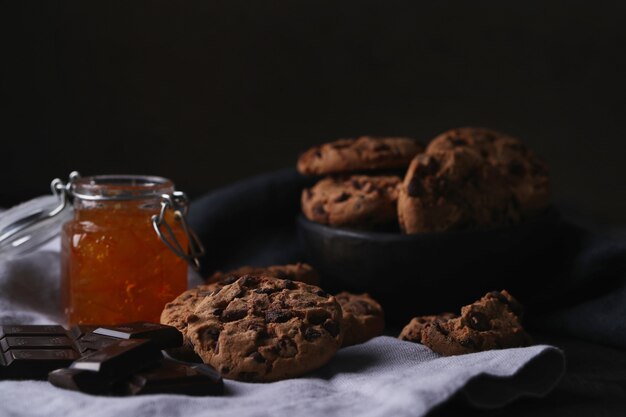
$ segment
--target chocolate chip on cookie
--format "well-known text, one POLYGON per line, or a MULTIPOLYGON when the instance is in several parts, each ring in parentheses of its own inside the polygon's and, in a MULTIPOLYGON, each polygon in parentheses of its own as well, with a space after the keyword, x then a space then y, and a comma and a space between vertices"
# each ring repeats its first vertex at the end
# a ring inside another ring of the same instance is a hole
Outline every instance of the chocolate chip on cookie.
POLYGON ((520 216, 529 216, 540 212, 546 209, 550 203, 550 185, 547 165, 518 139, 504 133, 491 129, 472 127, 466 127, 447 131, 436 137, 427 147, 427 152, 445 152, 461 148, 470 148, 477 152, 496 168, 512 191, 518 207, 520 216))
POLYGON ((346 292, 342 292, 334 296, 342 307, 343 315, 343 325, 345 328, 345 334, 343 343, 343 347, 365 342, 374 337, 382 335, 384 330, 384 313, 381 305, 367 294, 353 294, 346 292))
POLYGON ((299 172, 305 175, 321 175, 380 169, 405 168, 416 154, 423 151, 424 147, 417 141, 413 139, 400 137, 377 137, 363 136, 358 138, 348 139, 342 139, 311 148, 300 156, 297 166, 299 172))
POLYGON ((462 308, 460 317, 444 320, 435 320, 424 325, 421 331, 421 342, 437 353, 446 356, 477 352, 487 350, 526 346, 533 342, 521 325, 521 305, 506 291, 489 293, 478 301, 462 308))
POLYGON ((262 276, 244 276, 206 297, 195 307, 194 320, 188 324, 187 335, 193 343, 196 352, 205 362, 215 367, 225 378, 249 381, 271 381, 298 376, 324 365, 336 352, 343 340, 342 311, 334 297, 326 295, 317 287, 298 282, 262 276))
POLYGON ((366 228, 377 225, 392 224, 397 222, 397 191, 400 184, 400 178, 393 176, 367 176, 357 175, 346 178, 336 178, 328 177, 321 180, 310 189, 305 189, 302 194, 302 211, 309 220, 338 227, 366 228))
POLYGON ((509 222, 512 203, 512 194, 493 166, 471 148, 461 147, 446 151, 418 154, 410 165, 398 195, 398 216, 400 226, 405 233, 437 232, 458 229, 496 225, 509 222))
POLYGON ((414 317, 402 330, 398 338, 402 340, 419 343, 421 343, 421 333, 426 324, 431 324, 438 320, 441 321, 445 321, 457 317, 455 314, 448 312, 438 315, 434 315, 414 317))

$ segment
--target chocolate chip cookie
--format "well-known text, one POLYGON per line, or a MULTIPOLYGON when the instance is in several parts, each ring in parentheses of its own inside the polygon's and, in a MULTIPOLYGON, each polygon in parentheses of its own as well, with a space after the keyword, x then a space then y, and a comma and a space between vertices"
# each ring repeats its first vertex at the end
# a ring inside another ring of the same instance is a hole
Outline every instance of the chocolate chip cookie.
POLYGON ((342 310, 335 298, 323 292, 320 288, 299 282, 268 277, 243 276, 231 284, 226 285, 205 298, 197 305, 193 314, 187 317, 187 335, 193 343, 196 353, 207 363, 213 366, 226 378, 247 381, 273 381, 298 376, 324 365, 335 353, 341 345, 344 334, 342 323, 342 310))
POLYGON ((228 284, 245 275, 261 275, 303 282, 310 285, 319 285, 319 276, 315 270, 309 265, 305 263, 295 263, 297 264, 277 265, 261 267, 244 266, 224 273, 218 271, 208 278, 207 283, 221 282, 223 284, 228 284))
POLYGON ((173 326, 183 333, 185 341, 184 346, 192 345, 186 336, 187 322, 187 317, 194 312, 195 306, 205 297, 211 294, 218 289, 226 285, 231 284, 244 275, 257 275, 268 276, 302 282, 312 285, 318 285, 319 281, 319 276, 315 270, 309 265, 305 263, 295 263, 297 264, 277 265, 265 267, 260 267, 244 266, 225 273, 219 272, 215 273, 207 280, 208 284, 201 285, 195 288, 187 290, 170 302, 166 304, 162 312, 160 320, 161 324, 173 326))
POLYGON ((484 128, 466 127, 447 131, 436 137, 427 147, 427 152, 444 152, 460 148, 471 148, 477 152, 496 168, 513 192, 514 200, 521 216, 530 216, 544 210, 550 203, 550 185, 547 165, 519 140, 504 133, 484 128))
POLYGON ((393 224, 397 222, 397 205, 398 188, 401 181, 399 177, 391 176, 368 176, 357 175, 346 178, 338 178, 328 177, 321 180, 310 189, 303 189, 301 203, 303 213, 309 220, 337 227, 367 228, 378 225, 393 224))
POLYGON ((342 292, 334 296, 342 307, 343 315, 343 323, 345 330, 345 334, 343 342, 343 347, 365 342, 374 337, 382 335, 384 330, 384 313, 382 308, 378 302, 365 293, 359 295, 346 292, 342 292))
POLYGON ((445 321, 457 317, 454 313, 447 312, 439 315, 434 315, 414 317, 402 330, 398 338, 402 340, 419 343, 421 343, 421 333, 426 324, 431 324, 438 320, 441 321, 445 321))
POLYGON ((435 151, 417 155, 411 162, 398 196, 398 216, 401 229, 406 233, 437 232, 458 229, 489 226, 508 223, 515 215, 513 210, 512 193, 494 167, 490 164, 475 150, 465 147, 461 147, 446 151, 435 151))
POLYGON ((302 154, 299 159, 297 165, 298 171, 305 175, 321 175, 353 172, 366 170, 403 168, 407 166, 413 157, 424 150, 424 146, 414 139, 399 137, 379 137, 363 136, 358 138, 343 139, 313 147, 302 154))
POLYGON ((431 323, 426 323, 421 332, 421 342, 437 353, 446 356, 477 352, 487 350, 526 346, 532 343, 530 336, 526 333, 521 324, 522 307, 507 291, 489 293, 478 301, 462 308, 460 317, 446 320, 435 320, 431 323))

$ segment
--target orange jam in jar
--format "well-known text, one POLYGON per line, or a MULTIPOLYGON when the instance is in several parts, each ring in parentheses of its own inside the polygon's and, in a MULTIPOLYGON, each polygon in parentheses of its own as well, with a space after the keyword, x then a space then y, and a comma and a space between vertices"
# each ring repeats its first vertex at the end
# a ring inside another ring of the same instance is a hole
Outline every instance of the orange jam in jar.
POLYGON ((61 277, 64 308, 68 324, 117 324, 125 322, 142 321, 158 322, 164 305, 187 289, 187 263, 165 244, 157 233, 157 229, 179 244, 179 249, 186 251, 188 243, 185 231, 173 210, 163 210, 162 198, 175 192, 173 183, 165 178, 141 176, 98 176, 77 179, 72 185, 74 216, 72 220, 64 224, 62 231, 61 277), (160 216, 166 225, 153 225, 153 216, 160 216), (162 231, 168 225, 169 235, 162 231))

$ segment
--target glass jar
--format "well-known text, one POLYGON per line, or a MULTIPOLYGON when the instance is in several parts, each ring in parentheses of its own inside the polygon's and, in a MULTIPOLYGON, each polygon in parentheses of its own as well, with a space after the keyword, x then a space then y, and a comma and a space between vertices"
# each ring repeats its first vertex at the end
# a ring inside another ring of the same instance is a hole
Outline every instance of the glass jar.
POLYGON ((73 200, 74 216, 62 226, 61 275, 62 303, 68 324, 117 324, 125 322, 144 321, 158 322, 164 305, 187 289, 187 263, 184 258, 188 248, 189 237, 184 219, 186 205, 181 209, 175 198, 185 195, 174 191, 174 184, 169 180, 161 177, 128 176, 98 176, 72 179, 66 189, 73 200))
POLYGON ((0 217, 0 260, 10 260, 29 253, 61 233, 61 276, 62 302, 68 324, 116 324, 135 321, 158 322, 163 307, 187 288, 187 263, 199 269, 199 258, 205 254, 201 244, 186 223, 188 200, 184 193, 175 190, 172 181, 161 177, 125 175, 107 175, 82 178, 77 172, 72 172, 67 183, 55 178, 51 184, 52 195, 38 197, 7 210, 0 217))

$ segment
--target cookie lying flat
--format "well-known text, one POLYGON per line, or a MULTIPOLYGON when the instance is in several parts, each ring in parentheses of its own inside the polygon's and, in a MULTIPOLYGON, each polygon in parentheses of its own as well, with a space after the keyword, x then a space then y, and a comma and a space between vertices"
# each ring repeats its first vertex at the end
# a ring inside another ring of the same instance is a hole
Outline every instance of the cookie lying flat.
POLYGON ((478 301, 462 308, 460 317, 447 320, 435 320, 434 322, 425 324, 421 332, 421 343, 427 346, 435 352, 445 356, 456 355, 496 349, 526 346, 532 343, 530 336, 526 333, 521 324, 521 305, 506 291, 489 293, 478 301))
POLYGON ((427 152, 437 152, 448 151, 463 147, 473 149, 482 155, 505 179, 512 191, 521 216, 528 216, 543 211, 550 203, 550 185, 547 165, 519 140, 506 134, 491 129, 471 127, 448 130, 437 137, 428 145, 427 152))
POLYGON ((342 307, 343 315, 343 324, 345 328, 345 334, 342 346, 344 347, 365 342, 372 338, 382 335, 384 330, 384 313, 381 305, 367 294, 353 294, 346 292, 342 292, 334 296, 342 307))
POLYGON ((398 338, 402 340, 419 343, 421 343, 421 333, 426 324, 431 324, 438 320, 441 321, 445 321, 457 317, 456 314, 447 312, 439 315, 434 315, 414 317, 402 330, 398 338))
POLYGON ((229 284, 244 275, 261 275, 303 282, 310 285, 319 285, 319 276, 315 270, 309 265, 305 263, 295 263, 297 264, 276 265, 264 267, 260 267, 244 266, 225 273, 218 271, 206 280, 210 283, 219 282, 223 284, 229 284))
POLYGON ((356 139, 342 139, 311 148, 301 155, 297 164, 298 171, 305 175, 321 175, 353 172, 367 170, 405 168, 416 154, 424 150, 424 146, 412 138, 394 137, 376 137, 364 136, 356 139))
POLYGON ((359 175, 342 179, 329 177, 322 179, 310 189, 304 189, 302 193, 302 211, 309 220, 337 227, 367 228, 373 226, 397 223, 397 206, 398 187, 401 181, 399 177, 391 176, 367 176, 359 175))
POLYGON ((487 162, 480 154, 471 149, 464 147, 447 151, 419 154, 412 160, 398 195, 398 216, 401 229, 406 233, 438 232, 443 231, 505 224, 511 221, 513 206, 512 193, 494 167, 487 162))
POLYGON ((320 288, 299 282, 268 277, 244 276, 233 283, 225 286, 206 297, 196 306, 194 314, 188 317, 187 335, 193 343, 196 353, 207 363, 213 366, 226 378, 247 381, 273 381, 298 376, 320 367, 330 360, 341 345, 344 334, 342 323, 342 310, 335 298, 323 292, 320 288))
POLYGON ((319 276, 315 270, 309 265, 305 263, 295 263, 297 264, 277 265, 265 267, 258 267, 244 266, 234 270, 225 273, 219 272, 214 273, 208 280, 209 284, 204 284, 192 289, 187 290, 170 302, 166 304, 162 312, 160 320, 161 324, 164 324, 176 327, 183 334, 185 341, 183 348, 189 348, 191 343, 186 336, 187 322, 187 317, 194 312, 196 305, 204 298, 223 286, 231 284, 244 275, 258 275, 269 276, 284 279, 289 279, 315 285, 319 284, 319 276))

